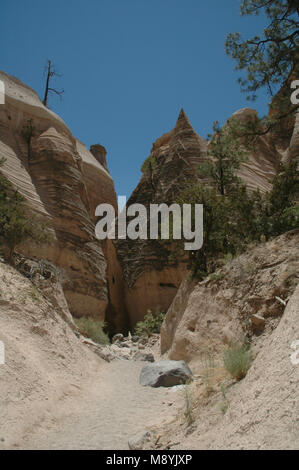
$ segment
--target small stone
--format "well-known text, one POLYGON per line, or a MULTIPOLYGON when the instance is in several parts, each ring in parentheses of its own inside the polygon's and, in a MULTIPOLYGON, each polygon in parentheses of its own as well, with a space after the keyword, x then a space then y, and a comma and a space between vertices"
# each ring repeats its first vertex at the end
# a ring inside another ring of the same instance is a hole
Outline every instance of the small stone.
POLYGON ((128 446, 130 450, 143 450, 144 447, 146 443, 150 442, 151 438, 151 436, 150 432, 146 431, 142 431, 131 438, 128 442, 128 446))
POLYGON ((139 344, 141 344, 146 345, 148 342, 148 338, 144 336, 145 337, 143 337, 139 340, 139 344))
POLYGON ((118 341, 120 341, 120 342, 124 340, 124 338, 123 334, 115 334, 112 339, 112 344, 113 344, 118 341))
POLYGON ((124 348, 130 348, 130 344, 127 342, 119 342, 117 343, 116 343, 119 347, 124 348))
POLYGON ((134 354, 133 359, 133 360, 137 361, 141 361, 154 362, 155 360, 153 354, 149 353, 145 353, 140 351, 138 351, 134 354))
POLYGON ((253 314, 251 317, 251 322, 254 327, 256 327, 261 328, 265 326, 265 319, 259 315, 257 314, 253 314))

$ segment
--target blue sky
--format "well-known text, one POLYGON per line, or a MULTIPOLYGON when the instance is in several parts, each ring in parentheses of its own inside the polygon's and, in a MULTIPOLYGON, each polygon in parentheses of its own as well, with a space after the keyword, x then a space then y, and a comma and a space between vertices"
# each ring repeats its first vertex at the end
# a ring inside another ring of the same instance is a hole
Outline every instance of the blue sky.
POLYGON ((246 106, 254 107, 263 115, 266 111, 267 96, 263 95, 253 104, 247 102, 237 83, 238 73, 234 71, 234 62, 224 53, 225 36, 230 32, 239 31, 247 35, 255 34, 261 30, 266 20, 262 17, 241 17, 239 11, 240 0, 25 0, 0 0, 0 31, 1 53, 0 68, 31 86, 42 96, 44 83, 43 69, 47 59, 51 59, 64 77, 55 80, 56 87, 66 89, 62 102, 55 95, 49 100, 50 107, 64 119, 75 136, 89 146, 98 142, 106 147, 108 166, 114 179, 117 193, 129 196, 139 181, 142 162, 149 155, 152 144, 158 137, 174 126, 181 107, 185 110, 195 130, 204 138, 211 130, 213 121, 218 120, 222 123, 236 110, 246 106))

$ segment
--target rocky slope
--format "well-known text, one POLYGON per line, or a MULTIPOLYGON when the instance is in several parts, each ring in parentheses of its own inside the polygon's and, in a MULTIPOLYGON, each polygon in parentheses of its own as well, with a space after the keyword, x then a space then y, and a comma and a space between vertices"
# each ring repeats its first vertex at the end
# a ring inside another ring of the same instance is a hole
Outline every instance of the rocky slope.
POLYGON ((46 281, 47 286, 52 290, 54 302, 31 282, 10 266, 0 262, 0 340, 5 344, 5 364, 0 364, 0 445, 12 449, 20 436, 31 434, 33 428, 42 424, 43 420, 48 419, 53 423, 54 410, 68 397, 77 398, 86 387, 90 387, 95 376, 105 362, 83 345, 65 319, 68 315, 67 305, 63 303, 63 294, 55 289, 46 281))
MULTIPOLYGON (((0 340, 5 345, 5 363, 0 362, 0 450, 37 449, 128 449, 128 441, 135 433, 143 430, 145 425, 156 424, 171 417, 173 410, 167 405, 173 395, 169 389, 154 389, 139 385, 138 376, 149 351, 149 346, 127 339, 102 348, 83 337, 68 324, 71 320, 60 286, 37 273, 33 281, 0 260, 0 340)), ((156 342, 157 338, 151 338, 151 343, 156 342)))
MULTIPOLYGON (((189 393, 193 423, 188 426, 184 413, 186 409, 186 403, 172 422, 156 431, 162 437, 159 442, 162 448, 171 441, 173 449, 237 450, 252 449, 260 450, 281 449, 299 449, 299 429, 298 425, 299 411, 298 384, 299 379, 298 346, 296 356, 293 346, 299 337, 299 286, 290 297, 286 307, 281 308, 277 328, 269 329, 267 334, 262 333, 260 340, 263 346, 255 348, 255 359, 245 378, 239 382, 231 380, 217 361, 206 363, 202 362, 199 368, 199 374, 193 384, 189 386, 189 393)), ((198 342, 200 350, 204 346, 198 342)))
POLYGON ((116 206, 116 197, 113 182, 106 165, 105 150, 101 145, 93 146, 92 153, 80 142, 74 138, 67 126, 55 113, 43 106, 35 92, 18 80, 1 72, 0 79, 5 83, 6 99, 5 105, 0 106, 0 153, 6 160, 1 170, 24 197, 29 208, 46 219, 54 234, 54 242, 47 246, 34 246, 31 242, 19 248, 22 253, 28 256, 50 261, 60 268, 62 274, 63 290, 71 313, 76 316, 88 315, 104 319, 108 304, 110 311, 117 311, 118 315, 110 323, 113 330, 125 328, 126 319, 123 303, 119 303, 120 293, 122 289, 122 277, 113 246, 101 245, 94 235, 95 217, 95 207, 102 202, 110 203, 116 206), (107 275, 107 260, 109 265, 109 272, 107 275), (117 302, 115 307, 112 299, 117 302), (116 297, 115 291, 120 292, 116 297))
POLYGON ((299 449, 299 399, 298 392, 299 370, 298 352, 299 338, 299 230, 294 230, 263 244, 251 248, 245 253, 228 263, 204 281, 197 283, 184 280, 167 314, 161 330, 161 351, 164 359, 186 360, 194 374, 194 381, 174 400, 180 409, 168 424, 152 429, 153 434, 160 437, 158 446, 152 441, 146 448, 162 449, 169 445, 174 449, 299 449), (223 365, 223 354, 232 344, 243 342, 245 337, 249 341, 253 357, 253 362, 245 378, 239 381, 233 379, 223 365))
POLYGON ((113 346, 98 347, 72 330, 65 320, 71 321, 58 285, 39 275, 33 283, 7 264, 0 262, 0 338, 5 344, 5 364, 0 364, 0 449, 126 449, 128 441, 136 432, 149 431, 150 438, 143 448, 161 449, 299 449, 298 421, 299 409, 297 388, 299 377, 298 363, 290 361, 294 351, 292 344, 299 339, 298 318, 299 307, 298 276, 298 231, 293 231, 255 248, 225 266, 204 283, 184 285, 180 289, 167 315, 162 332, 162 349, 166 340, 171 344, 168 354, 188 361, 194 374, 194 381, 188 386, 193 424, 187 423, 185 387, 161 388, 142 387, 137 381, 146 356, 160 357, 156 335, 145 345, 140 341, 120 338, 113 346), (240 382, 231 379, 220 364, 221 353, 231 340, 241 338, 246 333, 250 338, 254 354, 254 361, 246 377, 240 382), (164 328, 170 327, 175 302, 177 309, 173 328, 166 338, 164 328), (184 344, 177 340, 184 337, 184 344))
POLYGON ((202 282, 197 283, 185 280, 182 284, 168 311, 161 329, 161 353, 172 359, 183 359, 187 361, 200 362, 202 355, 212 351, 215 356, 220 355, 230 342, 237 342, 246 336, 256 343, 257 347, 261 347, 262 340, 272 332, 280 321, 286 303, 294 291, 299 279, 299 231, 294 230, 263 244, 250 247, 247 252, 229 262, 202 282))

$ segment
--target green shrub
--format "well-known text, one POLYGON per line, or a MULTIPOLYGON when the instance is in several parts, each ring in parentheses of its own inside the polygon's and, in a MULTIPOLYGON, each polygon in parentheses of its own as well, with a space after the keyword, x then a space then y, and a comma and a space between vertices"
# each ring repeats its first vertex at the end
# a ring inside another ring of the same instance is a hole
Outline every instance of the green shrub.
POLYGON ((253 360, 251 351, 250 346, 246 343, 241 345, 236 345, 225 351, 223 358, 224 365, 227 370, 236 380, 240 380, 245 377, 251 365, 253 360))
POLYGON ((222 384, 221 385, 221 392, 223 399, 223 400, 220 405, 220 408, 223 415, 226 413, 229 407, 229 404, 226 393, 227 391, 226 387, 222 384))
POLYGON ((84 317, 75 320, 76 325, 83 335, 87 336, 95 342, 101 344, 107 344, 110 342, 107 334, 103 330, 104 326, 104 322, 100 320, 96 320, 92 318, 84 317))
POLYGON ((33 120, 31 119, 29 119, 24 126, 21 133, 22 137, 26 140, 27 144, 30 144, 31 140, 34 135, 35 127, 34 129, 33 120))
POLYGON ((187 384, 187 386, 184 387, 184 392, 185 406, 185 410, 184 415, 186 419, 187 423, 188 427, 189 425, 190 427, 195 420, 194 414, 193 413, 192 400, 187 384))
POLYGON ((160 331, 164 318, 165 314, 161 312, 159 312, 154 315, 153 314, 149 309, 146 314, 143 321, 140 321, 136 324, 135 329, 135 333, 139 336, 150 336, 151 334, 160 333, 160 331))
POLYGON ((226 253, 224 257, 223 257, 221 261, 223 265, 225 265, 229 263, 233 260, 233 256, 232 253, 228 252, 229 253, 226 253))
POLYGON ((224 273, 212 273, 210 276, 210 280, 213 282, 217 282, 221 280, 225 277, 224 273))
POLYGON ((144 174, 145 173, 151 172, 156 168, 157 164, 156 158, 151 155, 144 161, 144 162, 141 168, 141 170, 144 174))
POLYGON ((31 298, 34 303, 39 304, 41 303, 41 298, 40 294, 38 290, 35 286, 33 286, 30 291, 29 294, 31 298))
MULTIPOLYGON (((16 246, 28 239, 31 239, 37 243, 46 243, 51 241, 52 237, 46 224, 41 219, 34 215, 29 213, 24 203, 24 198, 18 192, 14 190, 10 182, 0 173, 0 240, 8 250, 6 254, 7 261, 11 261, 16 246)), ((4 162, 3 158, 0 162, 0 167, 4 162)))
MULTIPOLYGON (((193 181, 186 181, 176 201, 182 208, 184 204, 192 204, 192 224, 195 224, 193 205, 202 203, 204 207, 203 230, 203 245, 200 250, 188 252, 189 261, 188 266, 192 273, 192 277, 201 280, 218 268, 220 264, 226 264, 245 251, 253 243, 263 242, 299 226, 299 175, 295 160, 289 164, 280 166, 278 173, 274 179, 271 191, 263 194, 259 191, 248 191, 245 184, 240 181, 234 173, 236 169, 225 160, 227 174, 219 189, 218 167, 210 174, 213 184, 209 185, 193 181)), ((171 243, 169 256, 183 246, 184 240, 173 240, 171 229, 171 243)), ((183 260, 183 256, 178 256, 177 261, 183 260)), ((221 139, 217 144, 217 146, 221 144, 221 139)), ((251 273, 254 274, 254 266, 251 273)))

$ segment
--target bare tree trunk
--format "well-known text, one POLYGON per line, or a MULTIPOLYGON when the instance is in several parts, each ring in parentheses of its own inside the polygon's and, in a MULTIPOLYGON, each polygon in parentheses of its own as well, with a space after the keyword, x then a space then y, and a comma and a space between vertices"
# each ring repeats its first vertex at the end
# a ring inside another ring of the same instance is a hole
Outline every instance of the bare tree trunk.
POLYGON ((44 106, 47 106, 48 95, 49 89, 49 83, 51 71, 51 62, 52 61, 48 60, 48 66, 47 75, 46 86, 45 91, 44 98, 43 102, 44 106))
POLYGON ((64 92, 64 90, 56 90, 58 89, 50 87, 50 82, 51 78, 55 77, 61 77, 61 75, 60 74, 56 72, 52 63, 50 59, 47 62, 47 66, 45 67, 46 73, 46 81, 45 92, 43 102, 44 106, 48 106, 48 97, 49 93, 54 93, 60 97, 60 99, 64 92))

